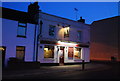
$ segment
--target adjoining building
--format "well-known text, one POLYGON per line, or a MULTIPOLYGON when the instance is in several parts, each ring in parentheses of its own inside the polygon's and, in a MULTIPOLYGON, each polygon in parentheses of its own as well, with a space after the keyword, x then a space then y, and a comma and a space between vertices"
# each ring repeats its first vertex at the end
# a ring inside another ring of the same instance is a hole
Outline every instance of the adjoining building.
POLYGON ((6 60, 3 59, 5 62, 6 65, 9 59, 10 58, 15 57, 15 58, 23 60, 25 62, 29 62, 29 61, 33 62, 48 63, 55 63, 59 64, 70 63, 81 63, 83 59, 85 62, 89 62, 89 54, 90 48, 89 50, 90 36, 90 27, 89 25, 84 23, 86 21, 82 18, 81 16, 81 20, 77 21, 75 21, 68 19, 45 13, 40 10, 38 12, 39 7, 37 2, 34 3, 29 5, 28 8, 28 12, 23 12, 5 8, 3 8, 2 13, 3 11, 2 22, 2 44, 0 49, 2 49, 4 54, 2 54, 5 59, 6 60), (83 20, 85 21, 83 22, 82 22, 83 20))
POLYGON ((2 33, 1 31, 2 35, 2 41, 0 46, 0 50, 2 54, 2 62, 3 66, 7 66, 8 62, 10 59, 11 58, 15 59, 15 58, 22 61, 33 61, 33 54, 35 53, 34 51, 35 35, 34 36, 35 31, 35 27, 37 23, 36 23, 32 20, 30 19, 28 14, 27 12, 23 12, 11 9, 5 8, 2 7, 2 18, 1 16, 2 24, 2 33))
POLYGON ((120 54, 119 56, 120 52, 120 27, 119 29, 120 25, 120 16, 116 16, 114 17, 108 18, 96 21, 94 21, 91 25, 91 32, 90 36, 91 38, 90 42, 91 40, 90 47, 91 45, 90 50, 90 58, 91 60, 104 61, 120 61, 120 54))

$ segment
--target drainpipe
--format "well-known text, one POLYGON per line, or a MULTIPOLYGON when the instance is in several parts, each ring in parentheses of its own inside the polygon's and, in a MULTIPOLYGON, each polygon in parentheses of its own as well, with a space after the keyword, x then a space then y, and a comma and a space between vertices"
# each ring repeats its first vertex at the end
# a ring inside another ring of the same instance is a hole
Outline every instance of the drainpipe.
MULTIPOLYGON (((40 30, 38 27, 38 31, 40 31, 37 36, 37 40, 36 51, 36 63, 38 59, 38 45, 39 43, 37 42, 41 42, 39 40, 41 35, 42 27, 43 22, 41 20, 40 22, 40 30)), ((39 25, 38 24, 38 26, 39 26, 39 25)))
POLYGON ((39 30, 39 12, 35 14, 35 19, 36 21, 35 28, 34 32, 35 30, 34 37, 34 50, 33 61, 34 61, 38 62, 37 61, 38 54, 37 53, 38 49, 37 51, 38 47, 38 42, 39 30))
POLYGON ((36 43, 36 32, 37 24, 35 24, 34 37, 34 48, 33 55, 34 53, 33 57, 33 61, 35 61, 35 55, 36 43))
POLYGON ((36 51, 36 63, 38 59, 38 45, 39 37, 39 33, 37 36, 37 40, 36 51))

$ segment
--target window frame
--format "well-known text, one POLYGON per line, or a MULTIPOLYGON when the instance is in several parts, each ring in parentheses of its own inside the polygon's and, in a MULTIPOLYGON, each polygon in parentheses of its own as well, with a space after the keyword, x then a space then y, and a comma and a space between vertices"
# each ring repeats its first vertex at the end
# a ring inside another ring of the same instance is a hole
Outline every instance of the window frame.
POLYGON ((24 46, 16 46, 16 59, 17 57, 17 51, 24 51, 23 59, 19 59, 19 60, 24 61, 25 59, 25 51, 26 47, 24 46), (25 49, 23 50, 17 50, 17 47, 23 47, 25 49))
POLYGON ((44 53, 44 59, 54 59, 55 51, 54 53, 55 48, 54 45, 50 45, 46 45, 43 47, 46 48, 45 46, 47 46, 49 50, 49 47, 52 46, 53 48, 53 57, 52 58, 48 57, 50 58, 45 58, 45 50, 44 53))
POLYGON ((74 60, 81 60, 82 58, 82 48, 78 47, 75 47, 74 50, 74 58, 73 56, 74 60), (81 49, 79 50, 80 52, 80 58, 76 58, 75 55, 75 49, 81 49))
POLYGON ((74 47, 69 47, 68 48, 68 56, 67 54, 68 60, 73 60, 74 58, 74 47), (70 49, 72 48, 72 50, 70 49), (71 52, 72 52, 72 53, 71 54, 71 52), (72 57, 71 58, 71 56, 72 56, 72 57))
POLYGON ((26 38, 27 30, 27 23, 23 22, 20 22, 19 20, 18 24, 17 33, 17 37, 19 37, 26 38), (25 35, 20 35, 18 34, 19 28, 19 27, 24 28, 25 28, 25 35), (21 23, 24 24, 26 25, 21 25, 21 23))
POLYGON ((83 36, 82 32, 83 31, 77 31, 77 36, 79 41, 82 41, 82 34, 83 36), (80 33, 81 32, 81 37, 80 35, 79 37, 80 33))
POLYGON ((56 26, 52 25, 49 25, 49 31, 48 32, 49 36, 54 37, 55 37, 55 36, 56 28, 55 30, 56 26), (54 28, 54 35, 50 35, 50 31, 51 27, 54 28))
POLYGON ((69 38, 70 36, 70 27, 69 26, 65 27, 64 28, 64 38, 69 38), (67 27, 69 28, 68 33, 69 34, 65 34, 66 31, 65 30, 67 27))

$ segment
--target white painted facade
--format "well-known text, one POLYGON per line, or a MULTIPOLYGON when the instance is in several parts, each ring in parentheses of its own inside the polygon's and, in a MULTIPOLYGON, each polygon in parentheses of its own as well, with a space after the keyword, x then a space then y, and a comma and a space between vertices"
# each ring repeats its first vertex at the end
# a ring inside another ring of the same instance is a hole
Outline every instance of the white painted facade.
MULTIPOLYGON (((89 25, 79 22, 70 20, 68 19, 63 18, 48 14, 41 12, 40 15, 40 20, 43 22, 42 27, 42 33, 39 41, 42 40, 57 41, 55 42, 62 41, 66 41, 73 42, 77 44, 84 44, 89 45, 90 39, 90 32, 89 25), (69 33, 69 37, 65 38, 64 37, 64 30, 63 26, 67 26, 70 25, 69 28, 70 28, 69 33), (50 36, 49 33, 49 25, 51 25, 55 26, 55 34, 54 36, 50 36), (76 31, 81 31, 82 33, 82 40, 79 40, 78 35, 77 36, 78 32, 76 31)), ((74 50, 76 46, 68 45, 59 45, 46 43, 46 44, 39 43, 38 48, 38 61, 41 63, 59 63, 60 58, 60 54, 61 50, 57 51, 60 46, 66 47, 64 49, 64 63, 71 63, 82 62, 82 60, 85 60, 85 62, 89 62, 90 51, 89 47, 79 47, 77 48, 81 48, 81 58, 79 59, 74 59, 74 55, 72 60, 68 59, 68 49, 69 47, 73 47, 74 50), (45 45, 49 45, 54 46, 54 58, 44 58, 44 49, 45 45)), ((74 52, 76 51, 72 51, 74 52)))
POLYGON ((33 61, 33 57, 34 51, 33 52, 34 48, 34 32, 35 24, 33 24, 27 23, 27 25, 26 38, 18 37, 17 36, 18 21, 6 19, 2 18, 2 46, 5 46, 6 47, 5 58, 5 65, 7 65, 7 63, 10 57, 16 57, 16 46, 25 46, 25 57, 24 61, 33 61))

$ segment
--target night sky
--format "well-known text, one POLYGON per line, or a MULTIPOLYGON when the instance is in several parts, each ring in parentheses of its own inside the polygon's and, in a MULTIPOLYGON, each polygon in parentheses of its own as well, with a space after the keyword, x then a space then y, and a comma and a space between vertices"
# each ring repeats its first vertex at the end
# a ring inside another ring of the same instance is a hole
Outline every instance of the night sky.
MULTIPOLYGON (((76 20, 76 11, 73 9, 76 8, 78 9, 77 14, 77 18, 78 20, 81 15, 84 19, 85 19, 87 24, 91 24, 93 21, 100 20, 106 18, 117 16, 118 16, 118 2, 39 2, 40 10, 42 10, 42 12, 43 12, 54 15, 69 19, 74 20, 76 20)), ((27 12, 27 8, 30 3, 31 2, 2 2, 2 6, 8 8, 14 9, 16 10, 23 11, 27 12)))

